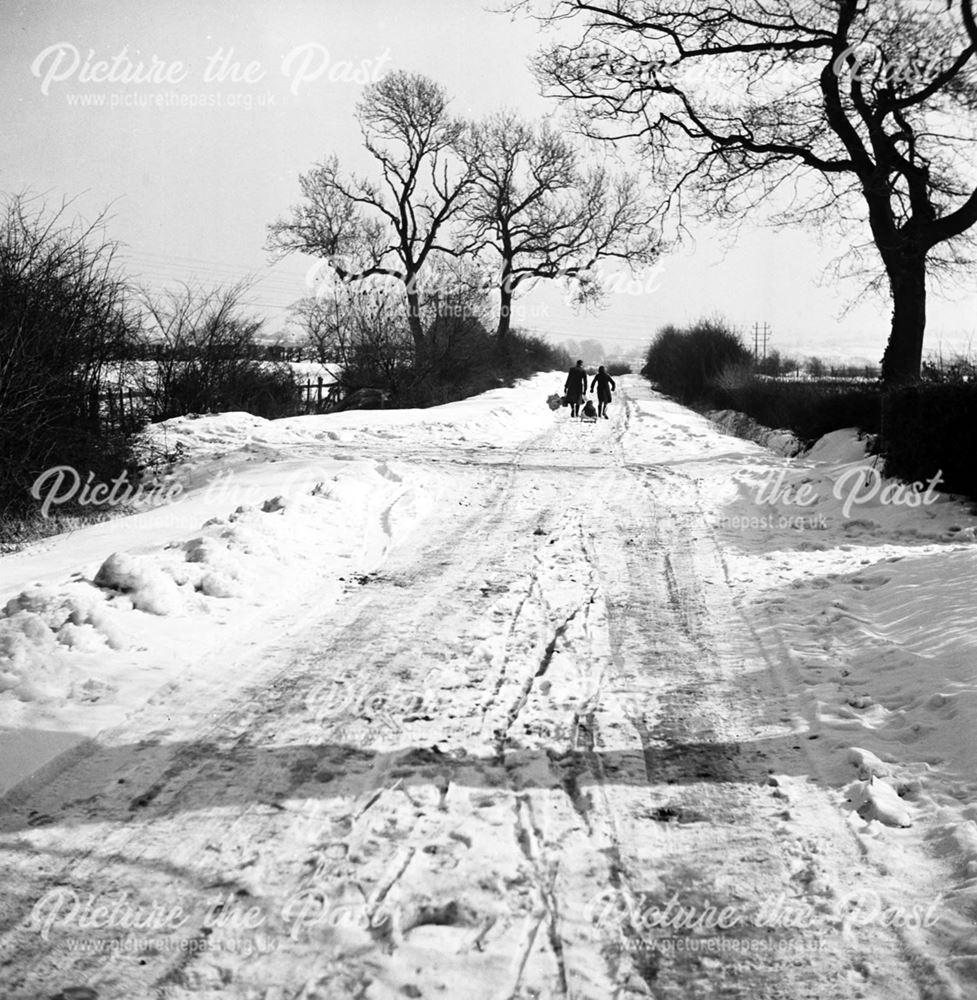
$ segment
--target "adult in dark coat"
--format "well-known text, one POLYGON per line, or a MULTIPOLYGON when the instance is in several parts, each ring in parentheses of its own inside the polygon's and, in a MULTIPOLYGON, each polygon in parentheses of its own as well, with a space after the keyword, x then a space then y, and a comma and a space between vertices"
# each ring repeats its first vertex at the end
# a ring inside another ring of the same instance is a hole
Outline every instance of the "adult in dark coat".
POLYGON ((591 387, 592 393, 596 387, 598 403, 598 416, 609 419, 606 410, 607 406, 611 401, 611 391, 616 389, 616 385, 613 379, 605 370, 605 366, 600 366, 597 373, 594 377, 591 387))
POLYGON ((582 403, 586 394, 588 377, 582 361, 578 360, 573 368, 569 371, 565 385, 564 392, 571 409, 571 417, 577 417, 582 403))

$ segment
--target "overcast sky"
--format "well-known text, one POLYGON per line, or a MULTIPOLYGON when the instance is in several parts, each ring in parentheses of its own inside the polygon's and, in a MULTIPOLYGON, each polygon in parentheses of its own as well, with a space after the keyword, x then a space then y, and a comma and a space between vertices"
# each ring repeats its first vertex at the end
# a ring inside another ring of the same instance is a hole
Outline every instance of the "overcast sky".
MULTIPOLYGON (((285 306, 305 294, 308 262, 292 259, 273 266, 263 248, 266 226, 298 199, 297 175, 332 151, 359 171, 366 168, 352 111, 366 80, 394 68, 422 72, 446 85, 458 113, 478 117, 502 106, 519 108, 528 118, 557 113, 539 94, 526 62, 541 40, 534 24, 492 12, 473 0, 283 0, 163 0, 139 6, 128 0, 72 0, 11 3, 0 0, 0 190, 45 193, 51 203, 76 196, 75 208, 85 217, 109 207, 109 235, 123 242, 129 272, 152 284, 194 277, 209 283, 259 275, 253 301, 272 333, 283 326, 285 306), (114 80, 99 63, 114 64, 114 80)), ((702 228, 693 244, 667 257, 638 289, 615 291, 606 310, 595 315, 573 313, 560 289, 538 289, 516 306, 515 325, 549 333, 556 339, 594 337, 642 348, 658 326, 720 313, 747 331, 757 322, 771 325, 771 345, 791 352, 879 359, 887 336, 888 304, 867 300, 842 318, 843 306, 859 291, 857 282, 824 283, 823 266, 844 248, 801 231, 775 233, 744 225, 732 249, 724 250, 720 233, 702 228)), ((931 295, 926 348, 977 346, 975 291, 973 284, 958 289, 951 302, 931 295)))

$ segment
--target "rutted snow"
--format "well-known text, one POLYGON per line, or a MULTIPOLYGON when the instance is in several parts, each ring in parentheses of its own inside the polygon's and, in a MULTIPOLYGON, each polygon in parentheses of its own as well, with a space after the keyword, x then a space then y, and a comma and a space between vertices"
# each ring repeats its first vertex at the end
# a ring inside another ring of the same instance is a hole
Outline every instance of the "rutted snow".
MULTIPOLYGON (((778 774, 770 780, 779 799, 802 802, 806 777, 824 782, 866 853, 915 899, 940 890, 960 915, 977 903, 977 633, 974 623, 975 521, 967 506, 936 494, 900 491, 879 476, 854 432, 836 432, 793 460, 719 433, 708 420, 652 393, 637 379, 624 379, 608 425, 572 425, 545 402, 562 377, 551 374, 470 400, 428 410, 355 412, 268 422, 242 413, 177 419, 153 430, 156 447, 180 455, 167 474, 188 487, 179 502, 43 542, 3 560, 6 608, 0 623, 0 717, 7 787, 71 743, 112 729, 143 710, 152 719, 167 707, 167 740, 181 736, 181 716, 247 679, 230 674, 235 658, 220 654, 324 613, 383 564, 388 552, 421 544, 410 533, 443 506, 468 504, 461 470, 471 471, 473 452, 487 464, 555 426, 567 468, 614 453, 639 474, 653 477, 664 507, 693 503, 710 526, 722 557, 705 589, 731 587, 732 599, 789 695, 796 740, 804 740, 817 774, 778 774)), ((540 537, 553 537, 525 590, 494 590, 492 578, 470 583, 489 603, 485 623, 513 619, 510 633, 456 636, 459 663, 443 670, 444 687, 416 710, 435 745, 443 734, 476 725, 465 744, 491 757, 494 735, 512 723, 510 704, 525 700, 534 719, 557 725, 567 710, 581 726, 589 711, 601 714, 604 753, 616 751, 615 735, 645 712, 626 689, 595 697, 610 661, 606 589, 582 554, 587 544, 578 505, 562 516, 540 506, 540 537), (547 679, 536 686, 502 670, 493 701, 479 686, 507 655, 545 644, 547 679), (558 638, 590 645, 591 659, 582 666, 566 654, 558 638)), ((470 827, 454 831, 486 853, 509 805, 486 789, 470 792, 470 827)), ((517 773, 527 785, 543 782, 549 733, 540 728, 523 734, 517 773)), ((440 934, 471 938, 486 932, 462 925, 432 932, 433 919, 395 930, 422 962, 440 934)), ((711 605, 666 583, 681 626, 693 641, 711 605)), ((538 866, 536 818, 519 813, 524 862, 538 866)), ((406 798, 436 814, 448 788, 435 785, 406 798)), ((816 835, 820 817, 805 815, 798 804, 802 832, 816 835)), ((334 801, 335 824, 356 805, 354 798, 334 801)), ((652 531, 663 511, 633 511, 652 531)), ((965 943, 969 931, 963 918, 946 936, 965 943)), ((827 896, 840 888, 830 872, 819 872, 827 896)), ((559 877, 594 881, 596 872, 574 869, 559 877)), ((457 848, 448 843, 432 851, 430 864, 457 848)), ((540 480, 555 456, 540 454, 540 480)), ((740 676, 744 700, 756 679, 740 676)), ((430 774, 442 781, 434 749, 430 774)), ((532 510, 532 487, 519 500, 532 510)), ((355 718, 346 741, 356 746, 355 718)), ((593 496, 595 508, 616 498, 593 496)), ((473 878, 474 861, 458 869, 473 878)), ((404 820, 391 805, 388 821, 404 820)))
POLYGON ((3 580, 8 599, 0 623, 0 728, 0 792, 65 748, 65 737, 31 741, 31 759, 1 751, 22 743, 27 729, 89 737, 135 710, 149 689, 164 687, 221 644, 227 631, 254 627, 262 616, 287 614, 288 605, 311 597, 325 605, 342 591, 341 576, 371 571, 393 541, 401 539, 440 496, 444 487, 415 466, 397 461, 402 444, 443 455, 458 447, 491 447, 520 441, 552 424, 553 414, 536 406, 539 388, 554 378, 544 375, 523 386, 432 409, 345 413, 270 421, 244 413, 176 418, 151 428, 151 445, 181 456, 168 473, 169 481, 188 486, 174 502, 37 543, 3 559, 3 580), (389 445, 389 458, 370 460, 360 457, 374 444, 389 445))

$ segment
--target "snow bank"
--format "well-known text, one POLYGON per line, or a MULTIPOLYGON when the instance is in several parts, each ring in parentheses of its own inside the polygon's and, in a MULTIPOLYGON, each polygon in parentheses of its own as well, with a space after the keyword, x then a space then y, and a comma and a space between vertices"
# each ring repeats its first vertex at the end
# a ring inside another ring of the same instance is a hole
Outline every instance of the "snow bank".
POLYGON ((774 430, 762 425, 746 414, 735 410, 708 411, 706 415, 724 433, 757 443, 779 454, 790 457, 797 454, 803 450, 803 443, 789 430, 774 430))
POLYGON ((240 507, 225 519, 210 519, 195 537, 170 544, 149 553, 113 552, 106 557, 91 579, 58 586, 38 583, 26 588, 7 601, 0 618, 0 725, 17 721, 21 702, 55 703, 67 700, 90 701, 108 694, 111 688, 98 680, 97 658, 125 649, 139 628, 132 620, 134 613, 188 617, 209 612, 206 599, 248 598, 259 603, 268 581, 293 570, 305 557, 306 544, 324 513, 325 498, 311 498, 286 504, 276 499, 259 508, 240 507))
MULTIPOLYGON (((451 449, 525 442, 553 423, 544 398, 552 376, 543 376, 515 387, 431 409, 345 413, 270 421, 243 412, 178 418, 150 428, 146 445, 177 456, 168 475, 185 487, 173 502, 40 542, 2 558, 7 601, 0 615, 0 731, 0 793, 64 748, 66 731, 90 737, 138 708, 150 691, 177 685, 203 658, 226 643, 227 628, 260 630, 262 622, 313 595, 322 608, 342 593, 341 577, 373 571, 393 543, 406 535, 436 502, 446 482, 398 459, 405 451, 440 454, 451 449), (48 733, 48 738, 23 740, 32 731, 48 733), (15 750, 29 744, 29 755, 15 750)), ((234 683, 234 657, 224 657, 208 669, 227 672, 227 683, 234 683)))
POLYGON ((870 441, 849 428, 826 435, 807 452, 786 461, 758 451, 737 457, 727 468, 725 482, 713 470, 705 487, 712 495, 716 530, 732 580, 755 619, 755 629, 783 670, 796 707, 798 726, 824 780, 837 790, 839 804, 850 810, 852 828, 871 856, 909 884, 920 878, 920 860, 936 851, 961 877, 955 891, 977 903, 977 638, 973 622, 973 595, 977 569, 977 519, 968 507, 939 492, 935 483, 912 486, 885 476, 876 458, 867 453, 870 441))
POLYGON ((805 453, 805 458, 815 463, 830 464, 841 467, 866 460, 873 439, 853 427, 832 431, 818 439, 805 453))
MULTIPOLYGON (((382 552, 371 539, 382 514, 399 497, 399 518, 387 516, 387 532, 403 532, 427 509, 418 489, 422 477, 394 464, 379 469, 371 463, 343 463, 327 485, 288 497, 270 496, 260 505, 240 506, 225 516, 208 518, 186 537, 165 540, 165 512, 159 511, 161 530, 154 544, 108 552, 91 571, 74 572, 72 582, 30 584, 9 598, 0 616, 0 726, 9 729, 13 747, 25 729, 49 729, 51 754, 63 749, 63 728, 88 736, 120 719, 147 697, 147 686, 170 685, 224 639, 224 626, 254 627, 270 614, 315 587, 326 601, 339 590, 334 582, 355 553, 369 569, 382 552)), ((47 761, 43 751, 34 740, 28 760, 6 752, 5 736, 0 732, 0 791, 47 761)), ((72 538, 49 541, 69 561, 73 550, 72 538)), ((219 669, 234 670, 232 656, 219 669)), ((117 534, 125 525, 125 517, 114 523, 117 534)))
POLYGON ((562 391, 563 373, 548 373, 520 382, 516 387, 493 390, 468 399, 422 409, 359 410, 270 420, 239 412, 214 415, 177 417, 149 428, 146 444, 160 451, 179 452, 183 472, 207 460, 221 459, 225 467, 235 461, 274 460, 316 455, 366 445, 380 445, 440 448, 516 445, 552 426, 555 415, 546 407, 546 397, 554 391, 562 391))
POLYGON ((22 592, 7 602, 0 617, 0 724, 7 724, 17 714, 10 711, 11 702, 54 702, 72 697, 82 701, 91 699, 102 685, 84 672, 83 665, 91 663, 92 655, 119 648, 123 642, 114 618, 114 610, 106 605, 103 594, 86 584, 73 584, 60 589, 38 584, 22 592))

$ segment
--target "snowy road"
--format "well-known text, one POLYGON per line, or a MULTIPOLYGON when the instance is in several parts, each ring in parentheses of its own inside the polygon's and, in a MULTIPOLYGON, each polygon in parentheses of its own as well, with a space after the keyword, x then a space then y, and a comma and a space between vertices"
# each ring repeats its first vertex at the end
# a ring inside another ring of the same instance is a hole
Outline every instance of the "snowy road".
POLYGON ((54 769, 49 779, 12 795, 0 821, 7 890, 0 918, 0 978, 7 998, 370 998, 818 998, 967 996, 974 982, 948 952, 956 937, 930 919, 939 864, 895 875, 865 848, 819 760, 816 732, 800 719, 790 655, 747 598, 750 589, 730 567, 715 500, 744 459, 742 447, 633 379, 602 425, 557 422, 513 445, 357 440, 356 459, 374 461, 387 486, 368 514, 343 592, 324 608, 315 590, 220 644, 175 683, 173 699, 157 696, 54 769), (209 661, 219 665, 220 690, 206 682, 209 661))

